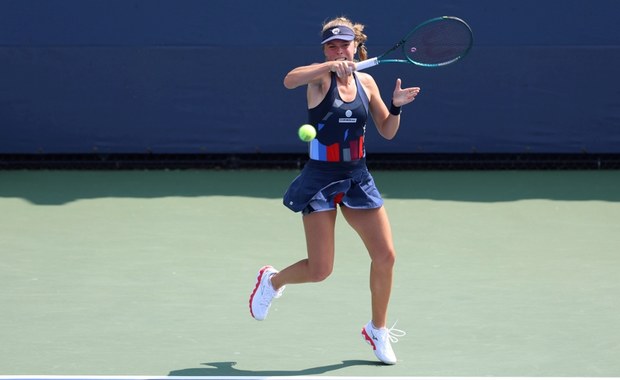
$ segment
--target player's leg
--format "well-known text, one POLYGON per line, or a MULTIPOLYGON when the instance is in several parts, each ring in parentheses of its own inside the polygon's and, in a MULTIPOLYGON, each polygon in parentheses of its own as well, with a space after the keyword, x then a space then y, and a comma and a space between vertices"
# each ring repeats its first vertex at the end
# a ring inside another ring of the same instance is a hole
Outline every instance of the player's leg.
POLYGON ((390 224, 384 207, 373 209, 353 209, 342 206, 342 211, 346 220, 360 236, 367 249, 371 259, 370 281, 372 312, 372 319, 375 327, 385 327, 387 323, 387 310, 392 288, 393 270, 396 255, 393 244, 390 224))
POLYGON ((292 265, 284 269, 272 277, 272 283, 274 287, 278 288, 288 284, 295 284, 321 281, 328 277, 332 272, 334 263, 334 232, 337 214, 336 210, 326 210, 328 211, 313 212, 303 216, 303 222, 306 239, 307 251, 307 258, 299 261, 292 265))
POLYGON ((299 261, 279 272, 271 266, 264 266, 259 272, 255 287, 251 294, 249 303, 251 315, 258 320, 264 320, 274 299, 280 297, 286 285, 321 281, 328 277, 332 272, 334 260, 334 232, 336 217, 336 209, 327 211, 315 212, 303 216, 303 222, 306 236, 307 248, 307 258, 299 261))
POLYGON ((383 207, 367 210, 359 210, 342 207, 343 214, 350 225, 355 229, 362 239, 369 253, 371 260, 370 281, 372 312, 372 320, 365 325, 362 330, 362 336, 372 347, 374 353, 378 359, 387 364, 395 364, 397 360, 390 341, 397 337, 405 334, 399 330, 386 328, 388 305, 391 293, 394 262, 395 262, 395 251, 393 246, 391 230, 385 209, 383 207))

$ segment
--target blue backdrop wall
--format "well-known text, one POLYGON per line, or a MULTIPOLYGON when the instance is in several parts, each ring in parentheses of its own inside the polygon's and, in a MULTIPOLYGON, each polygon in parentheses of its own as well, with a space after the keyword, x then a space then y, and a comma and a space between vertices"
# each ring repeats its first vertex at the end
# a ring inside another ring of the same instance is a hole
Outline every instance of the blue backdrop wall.
POLYGON ((305 89, 285 90, 281 81, 290 68, 322 60, 318 34, 324 19, 343 14, 366 25, 370 55, 382 53, 413 26, 429 18, 445 14, 463 17, 473 26, 476 42, 469 56, 460 63, 438 69, 427 69, 389 64, 371 69, 388 103, 397 76, 406 84, 423 87, 418 100, 404 109, 400 134, 392 142, 381 140, 371 124, 368 129, 368 152, 487 153, 620 153, 620 89, 617 71, 620 66, 620 0, 524 0, 517 2, 486 0, 327 1, 131 0, 0 0, 0 153, 256 153, 297 153, 307 149, 296 137, 296 128, 306 121, 305 89))

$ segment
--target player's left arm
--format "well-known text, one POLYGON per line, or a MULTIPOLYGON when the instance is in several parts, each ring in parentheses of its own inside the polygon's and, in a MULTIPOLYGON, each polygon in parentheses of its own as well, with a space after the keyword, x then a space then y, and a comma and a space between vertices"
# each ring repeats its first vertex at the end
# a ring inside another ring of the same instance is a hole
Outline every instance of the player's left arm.
MULTIPOLYGON (((366 91, 369 99, 369 106, 371 115, 380 135, 389 140, 394 138, 398 131, 400 123, 400 114, 396 115, 390 113, 382 98, 378 87, 372 76, 358 73, 366 91)), ((401 89, 401 80, 397 79, 395 88, 393 92, 391 101, 394 106, 401 107, 412 102, 420 91, 420 87, 414 87, 401 89)))

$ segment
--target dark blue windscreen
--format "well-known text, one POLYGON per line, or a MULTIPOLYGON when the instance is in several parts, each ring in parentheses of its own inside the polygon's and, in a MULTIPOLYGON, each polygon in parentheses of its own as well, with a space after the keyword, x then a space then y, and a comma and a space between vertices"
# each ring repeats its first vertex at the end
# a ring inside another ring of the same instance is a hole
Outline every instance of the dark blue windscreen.
POLYGON ((388 105, 397 76, 406 84, 423 87, 419 98, 403 110, 401 130, 395 140, 385 141, 368 125, 368 152, 448 152, 539 153, 620 152, 620 91, 617 84, 617 68, 620 63, 620 24, 616 19, 620 6, 617 0, 546 2, 530 0, 510 3, 487 0, 429 2, 425 1, 393 1, 389 7, 375 1, 245 2, 218 0, 88 0, 0 0, 0 153, 80 153, 99 152, 122 153, 264 153, 302 152, 307 147, 296 138, 296 127, 306 122, 305 89, 286 90, 281 83, 286 72, 295 66, 321 61, 320 26, 326 18, 344 14, 366 25, 369 53, 377 56, 408 32, 415 24, 440 15, 456 15, 468 21, 474 31, 475 43, 469 55, 459 63, 434 70, 404 65, 382 65, 368 70, 375 78, 388 105))

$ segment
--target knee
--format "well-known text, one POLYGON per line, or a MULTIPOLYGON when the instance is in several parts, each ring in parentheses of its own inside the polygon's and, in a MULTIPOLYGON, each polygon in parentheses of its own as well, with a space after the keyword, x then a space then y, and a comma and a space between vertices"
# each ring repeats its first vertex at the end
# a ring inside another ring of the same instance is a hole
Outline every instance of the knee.
POLYGON ((331 266, 325 265, 311 265, 310 268, 309 275, 310 279, 309 277, 310 282, 319 282, 323 281, 328 278, 331 274, 333 269, 331 266))
POLYGON ((371 261, 372 259, 373 266, 380 268, 387 269, 391 269, 394 267, 396 259, 396 252, 392 249, 385 249, 387 250, 377 253, 373 253, 371 261))

